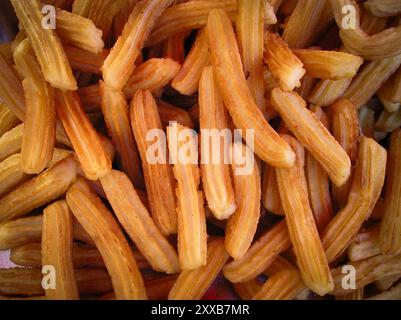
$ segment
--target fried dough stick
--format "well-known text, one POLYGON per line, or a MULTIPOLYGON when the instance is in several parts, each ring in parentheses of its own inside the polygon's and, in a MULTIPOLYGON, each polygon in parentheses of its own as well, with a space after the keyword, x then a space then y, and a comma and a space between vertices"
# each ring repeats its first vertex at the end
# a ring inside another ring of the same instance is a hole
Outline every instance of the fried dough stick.
POLYGON ((66 199, 69 206, 74 215, 93 240, 95 244, 102 256, 111 277, 117 299, 146 299, 146 293, 142 277, 139 270, 132 252, 117 222, 102 202, 90 188, 88 184, 83 178, 79 178, 76 183, 69 188, 66 199))
POLYGON ((294 153, 289 146, 271 127, 265 119, 262 113, 254 101, 246 82, 241 60, 232 25, 226 13, 222 10, 212 10, 209 16, 207 30, 212 63, 216 80, 226 106, 237 128, 244 130, 250 129, 254 129, 254 148, 256 153, 261 159, 274 166, 289 167, 293 165, 295 159, 294 153))

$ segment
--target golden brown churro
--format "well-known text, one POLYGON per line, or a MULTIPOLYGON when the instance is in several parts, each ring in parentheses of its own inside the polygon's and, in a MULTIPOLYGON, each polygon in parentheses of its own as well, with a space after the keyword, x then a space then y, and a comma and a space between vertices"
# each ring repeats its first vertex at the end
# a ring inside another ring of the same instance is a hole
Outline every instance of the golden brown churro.
POLYGON ((2 71, 0 74, 0 94, 1 100, 5 107, 9 109, 13 114, 21 120, 25 120, 25 107, 24 94, 21 82, 19 80, 15 72, 7 63, 0 54, 0 67, 2 71))
POLYGON ((244 256, 240 259, 228 263, 223 269, 224 276, 229 280, 234 283, 249 281, 253 279, 263 272, 277 257, 282 252, 288 249, 291 245, 287 228, 285 221, 281 221, 272 228, 268 230, 257 240, 253 244, 244 256))
MULTIPOLYGON (((154 99, 149 91, 138 90, 131 103, 130 115, 132 128, 142 161, 142 165, 147 193, 151 209, 151 214, 160 231, 165 235, 177 233, 177 223, 176 204, 174 188, 174 179, 171 166, 167 163, 152 161, 157 159, 151 159, 148 151, 152 143, 147 136, 150 130, 157 130, 157 135, 163 130, 156 104, 154 99)), ((160 139, 160 136, 156 136, 152 139, 160 139)), ((167 159, 166 145, 164 150, 167 159)))
POLYGON ((41 12, 39 0, 12 0, 11 2, 22 26, 30 41, 42 70, 44 78, 54 87, 65 90, 76 90, 77 86, 74 78, 67 58, 63 49, 60 41, 54 30, 42 27, 42 21, 43 17, 41 12))
POLYGON ((275 274, 268 279, 262 287, 252 298, 252 300, 291 300, 295 298, 305 288, 302 282, 297 271, 289 270, 284 270, 275 274))
POLYGON ((122 299, 146 299, 146 292, 144 286, 142 277, 139 271, 132 252, 117 222, 112 215, 97 196, 93 193, 88 184, 83 178, 79 178, 76 183, 69 188, 66 199, 69 206, 74 215, 93 240, 103 258, 111 277, 117 298, 122 299))
POLYGON ((179 272, 179 265, 176 251, 162 234, 150 216, 146 208, 142 203, 129 178, 123 173, 112 169, 111 172, 101 179, 102 186, 109 201, 112 206, 119 221, 135 243, 138 249, 149 262, 154 270, 164 272, 171 274, 179 272))
POLYGON ((381 253, 379 245, 379 229, 378 225, 374 225, 368 229, 361 232, 356 236, 354 240, 350 245, 347 250, 347 255, 350 261, 360 261, 380 254, 381 253))
POLYGON ((322 166, 327 172, 330 178, 336 186, 340 186, 344 184, 349 177, 351 164, 348 156, 344 150, 325 127, 311 111, 306 108, 305 101, 295 92, 288 93, 277 88, 272 91, 271 100, 274 107, 282 117, 286 125, 322 166))
POLYGON ((282 38, 275 34, 270 32, 265 35, 265 46, 264 61, 268 66, 273 76, 278 79, 281 89, 287 91, 291 91, 302 85, 300 81, 306 72, 301 61, 289 48, 282 38))
POLYGON ((284 212, 282 206, 277 184, 276 175, 274 168, 270 166, 265 165, 262 183, 262 203, 265 209, 272 213, 277 215, 284 216, 284 212))
POLYGON ((192 95, 198 90, 199 82, 204 67, 206 67, 210 62, 208 50, 208 43, 207 34, 205 29, 199 30, 197 35, 196 40, 191 49, 180 70, 174 78, 171 84, 172 87, 181 93, 187 95, 192 95))
POLYGON ((123 93, 112 88, 100 80, 100 93, 102 97, 102 110, 106 124, 114 145, 119 156, 124 170, 136 186, 140 187, 142 184, 142 180, 140 168, 139 156, 132 132, 130 124, 129 107, 123 94, 123 93))
POLYGON ((148 45, 155 44, 164 40, 175 34, 180 32, 204 27, 207 23, 209 13, 214 9, 224 9, 230 17, 234 19, 237 13, 237 0, 231 0, 213 1, 205 0, 195 0, 179 4, 173 6, 165 10, 158 20, 154 29, 147 43, 148 45))
MULTIPOLYGON (((21 154, 15 154, 0 162, 0 197, 4 196, 22 183, 29 179, 31 175, 25 173, 21 165, 21 154)), ((53 166, 54 164, 72 154, 70 151, 62 149, 55 149, 53 155, 52 159, 48 166, 49 167, 53 166)))
POLYGON ((264 95, 263 64, 263 59, 264 41, 263 37, 264 31, 264 19, 263 0, 248 1, 244 0, 238 0, 238 15, 236 21, 236 29, 239 49, 243 63, 244 71, 247 76, 247 82, 255 102, 264 114, 266 111, 266 103, 264 95))
POLYGON ((400 55, 380 60, 370 61, 354 79, 351 84, 345 92, 343 97, 349 100, 358 109, 360 108, 368 102, 380 88, 396 71, 401 64, 401 53, 400 55), (371 81, 371 79, 375 79, 375 81, 371 81))
MULTIPOLYGON (((401 6, 401 0, 11 0, 0 11, 0 89, 0 300, 89 299, 200 299, 309 300, 314 299, 359 300, 400 299, 401 259, 401 6)), ((246 306, 231 311, 246 314, 246 306)))
POLYGON ((191 270, 206 265, 207 261, 207 241, 206 224, 203 194, 199 191, 200 175, 199 168, 197 165, 197 146, 194 139, 193 133, 179 124, 174 123, 167 128, 168 145, 170 156, 172 155, 174 164, 173 167, 174 176, 177 181, 176 191, 177 201, 178 252, 180 264, 182 270, 191 270), (183 152, 187 150, 181 148, 185 144, 189 144, 191 150, 196 151, 196 155, 188 155, 183 152), (181 136, 185 137, 185 140, 178 138, 181 136), (194 165, 194 161, 194 157, 196 161, 194 165))
POLYGON ((331 262, 341 255, 350 243, 362 225, 369 217, 380 194, 384 181, 385 170, 387 157, 386 151, 372 139, 363 137, 360 144, 357 165, 353 176, 353 180, 347 204, 331 221, 322 234, 322 240, 328 261, 331 262))
POLYGON ((286 167, 293 165, 294 159, 294 154, 289 146, 270 126, 264 118, 262 113, 255 103, 246 82, 242 68, 242 64, 232 25, 226 13, 222 10, 212 10, 209 16, 207 28, 212 63, 214 70, 215 77, 224 101, 237 128, 244 130, 250 129, 254 129, 254 144, 256 154, 263 160, 272 165, 286 167))
MULTIPOLYGON (((317 160, 313 157, 311 153, 306 152, 305 157, 305 172, 307 183, 310 203, 317 227, 320 233, 324 229, 333 217, 333 207, 330 192, 329 180, 327 174, 317 160)), ((320 107, 313 107, 311 109, 316 117, 327 127, 329 127, 329 121, 327 116, 320 107)))
POLYGON ((351 78, 355 76, 359 68, 363 64, 363 59, 357 56, 342 52, 318 50, 312 49, 297 49, 293 51, 295 54, 302 62, 307 74, 311 77, 323 79, 332 79, 351 78))
POLYGON ((56 114, 54 96, 54 89, 45 81, 34 53, 27 38, 18 45, 14 51, 14 59, 21 77, 24 79, 22 83, 24 91, 26 104, 26 111, 22 144, 21 149, 21 164, 24 171, 29 174, 37 174, 43 171, 48 164, 52 159, 55 142, 56 120, 56 114))
POLYGON ((229 165, 225 163, 224 158, 227 153, 227 146, 224 140, 227 132, 223 131, 227 129, 227 116, 222 99, 218 91, 213 75, 213 67, 206 67, 203 70, 199 85, 199 100, 200 128, 204 133, 209 132, 211 136, 203 135, 201 141, 201 166, 202 182, 206 200, 209 208, 215 217, 221 220, 229 218, 234 212, 236 208, 234 194, 234 190, 231 179, 229 165), (217 146, 213 145, 210 149, 210 138, 214 143, 217 134, 217 146), (218 156, 218 160, 213 158, 218 156), (221 132, 223 132, 223 136, 221 136, 221 132))
POLYGON ((283 207, 286 217, 290 238, 297 258, 297 262, 303 279, 306 285, 318 294, 323 295, 329 292, 333 289, 333 284, 329 268, 323 248, 309 203, 307 192, 307 184, 304 171, 304 149, 293 137, 285 136, 286 140, 290 143, 297 155, 297 159, 294 168, 276 168, 276 173, 278 186, 283 207))
POLYGON ((401 159, 400 155, 401 139, 401 130, 398 129, 392 133, 390 147, 388 156, 387 177, 385 189, 384 208, 384 215, 381 223, 380 236, 380 247, 382 254, 393 255, 401 253, 401 205, 400 201, 401 185, 401 159))
MULTIPOLYGON (((10 296, 40 296, 45 294, 45 291, 42 286, 42 278, 43 276, 40 268, 12 268, 8 269, 0 269, 0 294, 4 294, 10 296)), ((75 272, 79 294, 83 295, 88 294, 97 295, 109 292, 113 289, 109 276, 104 269, 76 269, 75 272)))
POLYGON ((291 48, 305 48, 310 45, 314 35, 320 21, 321 16, 325 9, 326 1, 316 0, 299 0, 293 13, 290 17, 284 29, 283 38, 291 48))
MULTIPOLYGON (((0 249, 3 250, 15 248, 19 246, 41 241, 42 233, 42 215, 32 216, 33 217, 20 218, 3 223, 0 226, 0 249)), ((74 220, 74 224, 73 235, 74 239, 90 244, 92 242, 89 236, 83 229, 81 225, 74 220)), ((41 261, 39 264, 41 265, 41 261)))
POLYGON ((229 257, 224 245, 224 239, 221 238, 210 239, 208 245, 207 261, 206 265, 192 270, 182 272, 174 284, 168 296, 170 300, 190 299, 195 300, 201 299, 206 291, 215 279, 228 259, 229 257))
POLYGON ((0 137, 5 133, 15 127, 19 124, 19 119, 15 116, 11 110, 4 105, 4 103, 0 103, 0 137))
POLYGON ((125 94, 128 98, 132 98, 137 90, 141 89, 145 90, 149 90, 155 92, 169 83, 176 75, 180 69, 180 64, 173 60, 169 58, 154 58, 148 60, 137 67, 129 78, 123 90, 125 94))
POLYGON ((64 10, 57 10, 57 20, 56 18, 57 25, 56 32, 63 44, 68 44, 96 54, 100 53, 104 48, 104 43, 102 39, 102 31, 96 27, 92 20, 80 16, 64 10))
POLYGON ((85 174, 90 180, 96 180, 108 173, 111 168, 111 160, 108 156, 104 148, 98 135, 89 120, 82 107, 78 94, 75 92, 63 92, 59 90, 56 93, 56 103, 58 116, 61 120, 69 138, 71 141, 78 159, 85 174))
MULTIPOLYGON (((36 267, 38 268, 42 266, 41 242, 33 242, 10 249, 10 261, 18 265, 28 267, 36 267)), ((74 243, 72 250, 73 263, 75 268, 105 268, 103 260, 98 250, 95 248, 83 246, 74 243)))
POLYGON ((230 255, 236 260, 244 257, 251 245, 254 238, 259 220, 260 214, 261 188, 260 183, 260 177, 257 163, 254 159, 252 152, 241 142, 234 142, 230 151, 233 157, 232 162, 233 179, 235 191, 235 195, 236 209, 234 213, 228 220, 225 231, 225 245, 230 255), (243 167, 248 166, 249 171, 242 175, 236 171, 240 168, 245 168, 243 167), (240 163, 235 157, 241 154, 244 158, 244 163, 240 163))
POLYGON ((0 199, 0 222, 3 222, 20 217, 60 196, 66 191, 68 187, 76 178, 76 164, 73 158, 69 156, 34 178, 22 184, 4 197, 0 199), (47 187, 52 184, 52 188, 47 187))
POLYGON ((54 266, 55 272, 56 288, 51 288, 46 290, 46 298, 54 300, 74 300, 79 299, 78 291, 74 271, 74 267, 72 255, 73 237, 73 216, 64 199, 54 203, 46 208, 43 213, 42 253, 42 266, 54 266))
POLYGON ((128 80, 135 67, 135 62, 148 36, 156 21, 161 14, 172 2, 172 0, 145 0, 136 4, 123 30, 122 34, 117 40, 109 55, 106 59, 102 68, 103 77, 105 82, 112 87, 121 90, 128 80))
MULTIPOLYGON (((355 289, 361 288, 377 280, 387 276, 392 276, 400 273, 401 258, 400 255, 387 256, 383 255, 379 255, 359 262, 349 264, 355 268, 355 289)), ((342 286, 344 279, 344 274, 342 271, 342 266, 332 270, 333 278, 335 284, 335 288, 332 292, 333 296, 342 295, 349 293, 351 291, 346 287, 342 286)))
MULTIPOLYGON (((347 153, 350 158, 352 164, 355 163, 357 157, 360 132, 358 114, 353 104, 345 99, 340 99, 334 103, 331 108, 333 135, 347 153)), ((335 202, 340 209, 346 205, 352 181, 351 177, 343 186, 339 187, 333 186, 332 195, 335 202)))

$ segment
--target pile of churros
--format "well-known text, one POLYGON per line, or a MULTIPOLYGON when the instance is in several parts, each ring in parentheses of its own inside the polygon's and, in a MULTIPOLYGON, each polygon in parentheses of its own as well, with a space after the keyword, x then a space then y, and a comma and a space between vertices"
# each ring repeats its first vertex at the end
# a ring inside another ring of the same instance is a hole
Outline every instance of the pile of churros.
POLYGON ((365 299, 401 299, 401 0, 10 0, 19 24, 12 41, 0 44, 0 250, 8 251, 14 267, 0 269, 0 299, 105 299, 202 299, 212 291, 221 299, 268 300, 316 299, 360 300, 365 299), (232 295, 222 294, 232 287, 232 295))

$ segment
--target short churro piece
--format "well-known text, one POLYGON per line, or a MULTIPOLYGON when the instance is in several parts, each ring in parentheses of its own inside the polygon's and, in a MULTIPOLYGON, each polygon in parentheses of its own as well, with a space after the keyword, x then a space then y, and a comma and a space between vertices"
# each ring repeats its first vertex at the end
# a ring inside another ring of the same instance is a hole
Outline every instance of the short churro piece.
POLYGON ((363 60, 361 57, 343 52, 335 51, 330 51, 310 49, 297 49, 292 52, 301 60, 308 76, 315 78, 326 79, 333 79, 350 78, 354 77, 362 64, 363 60))
POLYGON ((336 22, 340 30, 340 37, 347 52, 356 54, 368 60, 380 60, 401 54, 401 25, 397 25, 384 30, 371 36, 364 32, 360 27, 359 14, 359 7, 354 0, 331 0, 333 10, 336 22), (351 6, 355 9, 354 14, 356 17, 356 21, 349 23, 343 23, 345 19, 343 14, 345 6, 351 6))
POLYGON ((96 27, 93 21, 65 10, 57 10, 57 17, 56 21, 57 25, 56 32, 63 44, 71 45, 91 52, 96 54, 101 53, 104 48, 104 43, 102 39, 102 31, 96 27))
POLYGON ((123 90, 127 98, 132 98, 137 90, 141 89, 145 90, 149 90, 155 92, 162 88, 170 82, 176 75, 180 69, 180 64, 173 60, 169 58, 152 58, 143 63, 137 67, 129 78, 123 90))
POLYGON ((291 91, 302 85, 300 81, 306 72, 301 61, 289 48, 282 38, 275 34, 268 31, 265 37, 265 46, 264 61, 268 66, 274 77, 278 79, 281 89, 287 91, 291 91))
POLYGON ((92 180, 96 180, 108 173, 111 168, 111 160, 108 156, 102 144, 98 135, 89 120, 82 107, 78 94, 75 92, 63 92, 59 90, 56 93, 56 99, 57 113, 72 144, 77 157, 86 176, 92 180))
POLYGON ((148 37, 158 18, 161 14, 173 1, 171 0, 145 0, 136 4, 125 26, 121 35, 112 49, 109 55, 106 59, 102 68, 103 77, 105 82, 113 88, 121 90, 124 86, 135 68, 135 61, 139 55, 144 43, 148 37))
POLYGON ((320 105, 318 106, 326 107, 332 105, 335 101, 341 97, 350 85, 352 81, 352 78, 344 78, 337 80, 321 80, 317 83, 307 99, 307 101, 315 105, 320 105))
MULTIPOLYGON (((42 266, 41 242, 33 242, 10 249, 10 261, 20 266, 29 267, 34 267, 38 268, 42 266)), ((74 244, 72 251, 73 262, 75 268, 105 268, 103 260, 99 252, 96 248, 91 247, 77 244, 74 244)))
MULTIPOLYGON (((40 268, 11 268, 9 269, 0 269, 0 294, 4 294, 8 296, 40 296, 45 294, 45 291, 42 286, 43 275, 40 268)), ((75 274, 78 288, 80 295, 97 295, 109 292, 113 289, 109 274, 103 269, 76 269, 75 274)))
POLYGON ((201 29, 203 30, 199 30, 194 44, 193 45, 180 70, 174 78, 171 84, 173 88, 181 93, 181 94, 190 95, 194 94, 198 89, 199 83, 201 76, 203 68, 209 64, 210 60, 208 50, 208 44, 207 33, 205 29, 201 29))
POLYGON ((311 111, 306 108, 306 102, 295 92, 288 93, 277 88, 272 91, 271 100, 274 107, 279 113, 283 119, 286 125, 322 166, 324 168, 335 185, 340 186, 346 182, 350 174, 351 165, 349 157, 342 147, 325 127, 311 111))

